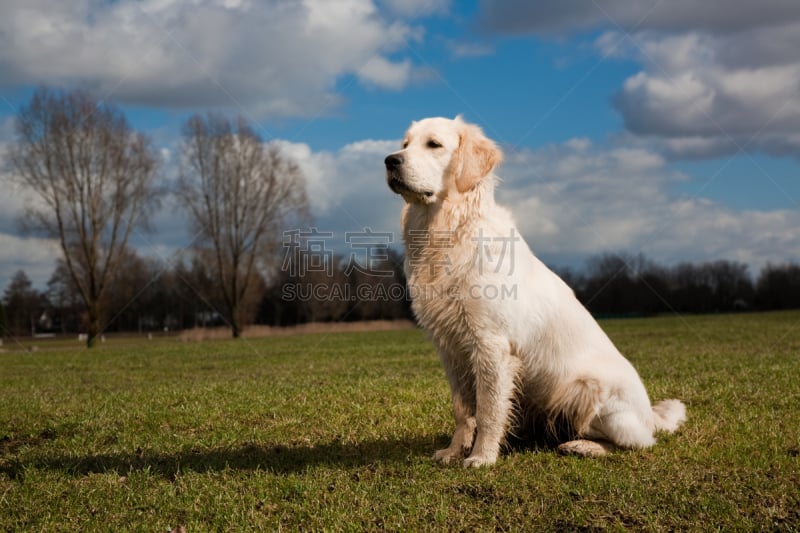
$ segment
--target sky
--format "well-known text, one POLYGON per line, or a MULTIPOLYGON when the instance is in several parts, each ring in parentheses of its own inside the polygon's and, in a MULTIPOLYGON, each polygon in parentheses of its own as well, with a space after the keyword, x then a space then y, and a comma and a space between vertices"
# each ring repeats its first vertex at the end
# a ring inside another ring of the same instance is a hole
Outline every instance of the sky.
MULTIPOLYGON (((38 85, 86 89, 123 109, 132 126, 152 137, 162 156, 159 180, 168 185, 177 173, 181 126, 191 114, 210 110, 246 118, 266 142, 278 143, 303 169, 316 228, 330 237, 329 247, 347 256, 346 234, 368 230, 391 233, 398 246, 401 200, 386 188, 383 158, 397 148, 410 121, 430 116, 462 117, 481 126, 505 151, 496 197, 513 211, 519 229, 535 253, 551 266, 579 266, 590 256, 604 252, 639 253, 666 265, 724 259, 746 263, 754 277, 766 263, 800 262, 800 35, 800 3, 795 0, 591 0, 507 0, 502 2, 438 0, 2 0, 0 22, 0 157, 14 138, 14 117, 38 85)), ((31 197, 12 183, 9 165, 0 164, 0 288, 4 288, 17 270, 22 269, 43 289, 60 252, 55 242, 22 232, 17 221, 31 197)), ((174 198, 166 197, 151 220, 151 232, 137 231, 130 241, 140 254, 170 261, 194 242, 187 219, 174 198)))

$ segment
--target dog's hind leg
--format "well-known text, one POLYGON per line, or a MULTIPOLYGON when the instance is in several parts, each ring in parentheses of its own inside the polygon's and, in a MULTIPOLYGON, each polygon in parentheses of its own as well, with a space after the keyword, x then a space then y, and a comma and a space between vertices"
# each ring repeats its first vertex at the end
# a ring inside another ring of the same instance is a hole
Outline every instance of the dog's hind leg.
POLYGON ((633 412, 629 411, 625 411, 598 417, 593 420, 584 438, 566 442, 558 446, 558 452, 565 455, 577 455, 587 457, 597 457, 604 456, 615 448, 646 448, 652 446, 655 442, 652 429, 633 412))
POLYGON ((581 439, 570 441, 562 444, 558 447, 558 451, 563 454, 595 457, 604 455, 615 448, 637 449, 651 447, 655 442, 652 425, 645 421, 633 411, 627 410, 595 417, 590 423, 588 428, 581 439))

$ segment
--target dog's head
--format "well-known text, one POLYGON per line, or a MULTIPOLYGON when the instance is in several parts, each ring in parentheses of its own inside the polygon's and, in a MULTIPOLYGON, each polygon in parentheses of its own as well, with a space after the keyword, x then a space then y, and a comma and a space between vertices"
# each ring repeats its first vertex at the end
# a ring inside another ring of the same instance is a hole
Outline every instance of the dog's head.
POLYGON ((394 192, 402 195, 408 203, 433 204, 453 195, 466 193, 471 190, 502 161, 502 151, 484 135, 479 127, 464 122, 460 116, 454 119, 430 118, 412 123, 404 137, 402 149, 387 156, 385 160, 388 185, 394 192))

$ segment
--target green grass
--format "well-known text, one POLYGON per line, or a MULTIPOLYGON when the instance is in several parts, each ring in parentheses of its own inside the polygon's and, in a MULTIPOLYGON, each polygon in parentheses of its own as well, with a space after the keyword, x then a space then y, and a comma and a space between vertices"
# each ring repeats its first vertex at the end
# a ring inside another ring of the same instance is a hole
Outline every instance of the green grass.
POLYGON ((184 524, 188 531, 234 530, 501 530, 505 531, 644 530, 798 531, 800 522, 800 312, 756 315, 677 317, 603 322, 604 328, 637 367, 653 399, 678 396, 688 404, 689 422, 675 435, 662 437, 652 450, 615 453, 604 459, 563 458, 547 447, 508 451, 493 468, 474 470, 440 466, 429 459, 434 449, 447 443, 452 426, 447 385, 433 349, 419 331, 337 334, 184 344, 175 341, 105 344, 90 352, 56 344, 31 352, 0 353, 0 530, 20 531, 163 531, 184 524))

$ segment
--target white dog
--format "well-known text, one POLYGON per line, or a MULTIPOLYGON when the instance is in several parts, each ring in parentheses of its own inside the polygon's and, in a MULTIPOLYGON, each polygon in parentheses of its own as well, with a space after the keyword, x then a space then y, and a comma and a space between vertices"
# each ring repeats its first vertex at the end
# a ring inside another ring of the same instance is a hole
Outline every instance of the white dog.
POLYGON ((495 169, 503 155, 477 126, 469 124, 457 119, 431 118, 412 123, 405 136, 401 150, 385 157, 388 186, 406 200, 401 220, 406 251, 405 268, 415 316, 436 345, 450 385, 456 428, 449 447, 435 452, 435 458, 444 463, 465 457, 464 466, 493 465, 515 414, 545 418, 551 425, 567 424, 573 439, 558 446, 561 452, 592 456, 603 455, 612 447, 645 448, 655 444, 654 431, 674 432, 686 418, 685 407, 679 400, 666 400, 652 405, 636 370, 620 353, 575 296, 570 288, 533 255, 521 238, 508 211, 494 202, 495 169))

